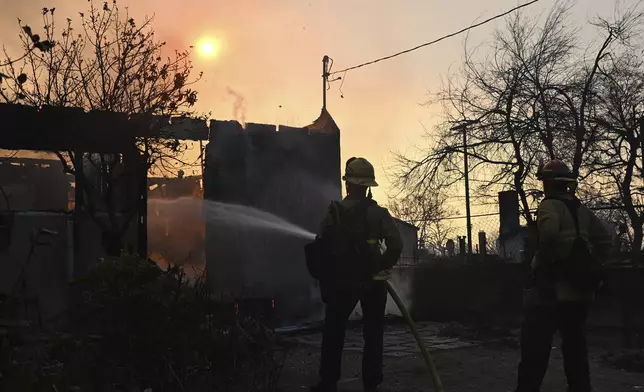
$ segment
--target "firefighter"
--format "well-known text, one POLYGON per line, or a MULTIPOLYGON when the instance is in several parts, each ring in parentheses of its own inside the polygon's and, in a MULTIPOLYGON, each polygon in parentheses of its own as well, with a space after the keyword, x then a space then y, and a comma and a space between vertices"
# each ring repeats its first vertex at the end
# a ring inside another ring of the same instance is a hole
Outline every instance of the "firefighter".
MULTIPOLYGON (((378 186, 373 167, 365 158, 352 158, 347 161, 345 172, 346 196, 338 205, 349 213, 354 213, 364 206, 363 218, 358 217, 359 227, 364 227, 364 234, 372 245, 384 240, 387 249, 382 254, 379 248, 376 256, 364 275, 354 274, 350 267, 352 260, 342 263, 335 272, 319 280, 322 299, 326 306, 319 373, 320 381, 312 390, 322 392, 335 391, 341 375, 341 366, 346 327, 350 316, 357 303, 361 304, 364 325, 363 329, 364 347, 362 366, 362 378, 365 391, 376 391, 383 378, 382 370, 383 358, 383 325, 387 296, 385 281, 372 278, 395 265, 402 251, 402 241, 398 230, 388 210, 379 206, 372 199, 370 187, 378 186)), ((322 223, 320 236, 324 236, 335 224, 342 225, 343 221, 336 220, 337 213, 332 207, 322 223)))
POLYGON ((538 246, 536 254, 530 263, 532 279, 524 293, 525 317, 521 333, 521 359, 518 370, 518 385, 515 392, 539 392, 547 368, 554 334, 559 331, 562 341, 562 351, 569 392, 591 392, 586 336, 586 321, 589 304, 594 298, 595 292, 601 284, 600 279, 601 262, 607 259, 611 245, 611 236, 598 218, 575 197, 576 179, 566 164, 558 160, 553 160, 539 168, 537 176, 543 183, 545 197, 538 207, 537 216, 538 246))

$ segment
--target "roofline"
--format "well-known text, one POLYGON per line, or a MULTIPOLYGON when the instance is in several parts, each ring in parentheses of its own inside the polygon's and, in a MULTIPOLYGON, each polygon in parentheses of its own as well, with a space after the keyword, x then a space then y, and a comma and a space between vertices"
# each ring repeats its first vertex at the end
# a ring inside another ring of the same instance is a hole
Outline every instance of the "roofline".
POLYGON ((410 223, 395 217, 393 219, 397 222, 409 227, 414 228, 417 232, 419 229, 420 228, 410 223))

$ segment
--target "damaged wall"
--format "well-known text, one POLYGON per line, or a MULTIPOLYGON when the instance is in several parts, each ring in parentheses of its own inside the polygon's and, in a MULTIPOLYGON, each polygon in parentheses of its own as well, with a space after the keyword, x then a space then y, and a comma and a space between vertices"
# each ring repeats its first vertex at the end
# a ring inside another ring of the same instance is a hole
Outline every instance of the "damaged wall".
MULTIPOLYGON (((341 200, 341 184, 339 131, 328 114, 327 126, 295 128, 251 123, 244 130, 237 121, 212 121, 210 139, 207 149, 204 179, 204 199, 251 206, 272 213, 312 232, 316 232, 331 200, 341 200)), ((322 306, 319 300, 319 293, 305 267, 303 247, 307 241, 279 233, 240 227, 225 227, 206 222, 206 251, 208 280, 214 292, 224 296, 247 297, 271 296, 276 299, 279 325, 293 325, 317 319, 321 316, 322 306)), ((314 125, 320 125, 319 118, 314 125)))
MULTIPOLYGON (((7 231, 1 233, 3 245, 0 249, 0 262, 3 267, 3 272, 0 276, 0 293, 7 295, 20 286, 20 279, 25 278, 26 296, 33 299, 38 298, 40 315, 44 323, 48 324, 68 307, 69 281, 73 272, 73 238, 70 214, 55 212, 31 211, 21 211, 17 212, 0 212, 0 219, 8 223, 7 231), (29 258, 32 230, 48 229, 57 233, 35 249, 33 255, 29 258)), ((105 254, 101 245, 101 230, 92 219, 86 216, 80 219, 80 255, 81 265, 76 266, 76 273, 82 276, 94 264, 105 254)), ((133 224, 124 237, 124 241, 134 244, 136 240, 136 228, 133 224)))
POLYGON ((419 228, 409 223, 396 218, 393 219, 400 233, 403 244, 403 249, 400 257, 408 262, 412 260, 417 257, 418 241, 418 232, 419 228))
POLYGON ((64 173, 62 165, 58 159, 6 158, 0 161, 0 211, 65 211, 69 209, 69 202, 74 193, 71 184, 73 176, 64 173))

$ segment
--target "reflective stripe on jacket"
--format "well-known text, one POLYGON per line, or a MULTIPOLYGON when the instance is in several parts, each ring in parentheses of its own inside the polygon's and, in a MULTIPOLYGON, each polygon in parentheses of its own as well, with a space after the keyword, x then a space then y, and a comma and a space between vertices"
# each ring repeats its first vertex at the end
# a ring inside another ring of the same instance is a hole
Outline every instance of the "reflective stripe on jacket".
MULTIPOLYGON (((548 198, 540 203, 537 214, 537 221, 539 240, 537 254, 532 263, 533 269, 542 263, 552 263, 563 260, 569 257, 576 235, 576 231, 574 217, 562 201, 548 198)), ((612 237, 606 228, 593 212, 581 205, 578 211, 579 235, 588 245, 592 253, 601 261, 605 261, 609 255, 612 244, 612 237)), ((593 299, 593 294, 582 294, 565 282, 557 282, 557 298, 561 301, 587 301, 593 299)), ((572 194, 559 194, 556 198, 568 199, 572 200, 572 194)))

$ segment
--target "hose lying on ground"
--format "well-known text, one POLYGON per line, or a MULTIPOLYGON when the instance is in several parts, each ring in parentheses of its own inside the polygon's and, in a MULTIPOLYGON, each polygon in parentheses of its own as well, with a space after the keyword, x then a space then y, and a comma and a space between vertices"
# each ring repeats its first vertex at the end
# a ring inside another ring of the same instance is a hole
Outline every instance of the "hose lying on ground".
POLYGON ((406 322, 407 322, 416 341, 429 371, 432 376, 434 385, 437 392, 444 392, 443 386, 439 375, 435 365, 425 345, 418 332, 409 312, 405 307, 402 301, 389 282, 385 280, 385 285, 388 292, 400 310, 406 322))

